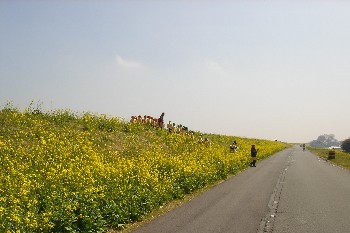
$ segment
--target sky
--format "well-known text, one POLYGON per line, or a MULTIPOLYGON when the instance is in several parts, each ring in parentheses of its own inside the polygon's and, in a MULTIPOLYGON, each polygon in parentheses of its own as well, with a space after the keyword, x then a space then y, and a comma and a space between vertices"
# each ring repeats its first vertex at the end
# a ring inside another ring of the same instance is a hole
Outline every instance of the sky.
POLYGON ((336 139, 343 140, 350 137, 350 26, 350 1, 275 1, 175 0, 171 1, 151 0, 118 1, 106 0, 61 0, 0 0, 0 107, 10 102, 20 109, 28 108, 32 101, 45 110, 68 109, 78 113, 89 112, 120 117, 128 121, 132 115, 149 115, 157 117, 165 111, 165 120, 184 125, 193 130, 208 133, 291 142, 309 142, 324 134, 334 134, 336 139))

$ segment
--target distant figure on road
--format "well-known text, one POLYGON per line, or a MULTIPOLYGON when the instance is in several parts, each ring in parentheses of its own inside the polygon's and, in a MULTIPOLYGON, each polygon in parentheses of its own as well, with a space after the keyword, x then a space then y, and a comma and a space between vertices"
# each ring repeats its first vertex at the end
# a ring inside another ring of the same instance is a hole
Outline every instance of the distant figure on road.
POLYGON ((305 151, 305 144, 303 144, 303 145, 302 148, 303 146, 303 151, 305 151))
POLYGON ((255 167, 256 167, 256 161, 257 153, 259 149, 257 149, 256 150, 255 145, 252 145, 251 149, 251 153, 252 163, 251 161, 250 166, 255 167))

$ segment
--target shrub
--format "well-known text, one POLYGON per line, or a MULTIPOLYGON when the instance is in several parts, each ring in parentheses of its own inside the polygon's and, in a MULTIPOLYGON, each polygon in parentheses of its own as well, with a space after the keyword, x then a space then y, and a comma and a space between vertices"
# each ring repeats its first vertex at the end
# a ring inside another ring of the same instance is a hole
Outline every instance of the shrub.
POLYGON ((341 145, 342 150, 343 150, 348 153, 350 153, 350 138, 345 140, 344 140, 342 144, 341 145))

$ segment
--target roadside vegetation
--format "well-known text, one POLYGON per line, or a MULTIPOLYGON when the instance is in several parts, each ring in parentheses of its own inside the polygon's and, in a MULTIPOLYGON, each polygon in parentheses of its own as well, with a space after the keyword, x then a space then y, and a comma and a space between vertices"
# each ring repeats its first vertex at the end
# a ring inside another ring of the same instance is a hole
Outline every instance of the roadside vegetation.
POLYGON ((349 138, 345 140, 344 140, 341 145, 342 150, 348 153, 350 153, 350 138, 349 138))
POLYGON ((198 143, 199 131, 193 137, 183 134, 175 134, 146 125, 127 122, 119 118, 89 113, 75 113, 69 110, 59 110, 44 112, 37 108, 20 111, 13 107, 7 106, 0 110, 0 232, 104 232, 112 228, 121 228, 126 224, 140 220, 146 214, 175 199, 182 199, 187 195, 247 168, 250 162, 250 146, 254 143, 259 150, 258 159, 263 159, 289 146, 285 143, 279 142, 210 134, 202 135, 210 139, 210 143, 198 143), (240 148, 235 153, 230 153, 229 145, 235 140, 240 148))
POLYGON ((324 159, 325 159, 337 165, 347 169, 350 170, 350 154, 348 153, 336 150, 308 147, 309 150, 313 153, 324 159), (329 153, 330 151, 334 151, 334 156, 336 158, 328 160, 329 153))

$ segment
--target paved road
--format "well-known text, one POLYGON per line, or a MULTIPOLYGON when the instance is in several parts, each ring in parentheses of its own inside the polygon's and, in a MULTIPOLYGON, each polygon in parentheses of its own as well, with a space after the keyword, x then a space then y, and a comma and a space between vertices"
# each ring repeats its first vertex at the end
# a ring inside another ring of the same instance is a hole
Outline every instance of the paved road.
POLYGON ((304 152, 298 147, 293 147, 280 152, 257 164, 257 168, 250 168, 217 186, 170 212, 161 216, 148 224, 136 229, 133 233, 214 233, 252 233, 273 232, 277 233, 288 232, 343 232, 350 232, 350 172, 331 165, 308 152, 304 152))
POLYGON ((303 153, 295 149, 292 154, 289 166, 284 178, 282 191, 280 195, 280 200, 277 207, 277 212, 272 232, 277 233, 301 232, 316 233, 350 233, 350 172, 333 165, 313 155, 309 152, 303 153))

